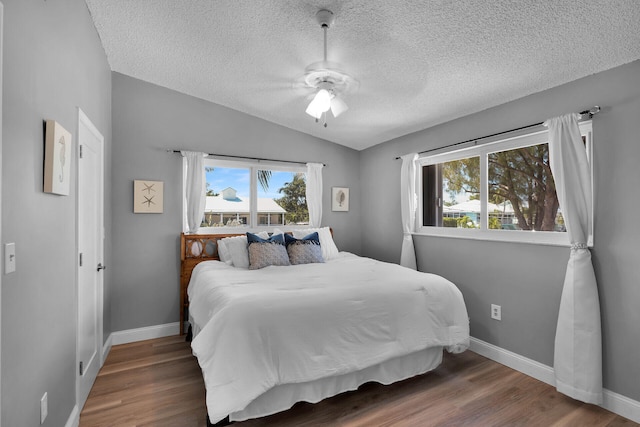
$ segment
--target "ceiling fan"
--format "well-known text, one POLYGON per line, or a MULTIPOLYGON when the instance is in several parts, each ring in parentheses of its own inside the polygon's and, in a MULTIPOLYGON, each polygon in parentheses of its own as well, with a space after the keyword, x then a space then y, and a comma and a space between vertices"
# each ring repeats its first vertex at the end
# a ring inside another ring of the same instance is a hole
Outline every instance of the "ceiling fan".
POLYGON ((315 62, 306 67, 303 79, 306 86, 313 88, 316 92, 314 97, 307 107, 305 112, 314 118, 318 123, 322 118, 324 127, 327 127, 326 117, 329 109, 335 118, 349 109, 342 96, 357 86, 357 81, 351 76, 342 70, 339 64, 327 60, 327 31, 336 20, 332 11, 323 8, 316 13, 316 19, 323 30, 324 34, 324 55, 322 61, 315 62))

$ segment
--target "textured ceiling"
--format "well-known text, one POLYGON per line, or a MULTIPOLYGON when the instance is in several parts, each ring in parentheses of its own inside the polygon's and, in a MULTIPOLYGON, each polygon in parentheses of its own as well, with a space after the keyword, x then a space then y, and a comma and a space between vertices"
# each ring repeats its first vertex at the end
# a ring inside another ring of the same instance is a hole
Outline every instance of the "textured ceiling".
POLYGON ((394 1, 364 0, 340 1, 305 0, 86 0, 113 71, 192 95, 312 135, 359 150, 422 129, 639 59, 640 55, 640 0, 537 0, 394 1), (304 113, 311 91, 294 84, 303 74, 306 66, 323 58, 323 35, 314 15, 321 7, 333 10, 337 20, 328 32, 328 59, 339 63, 360 82, 357 91, 345 97, 350 109, 336 120, 330 115, 326 129, 304 113))

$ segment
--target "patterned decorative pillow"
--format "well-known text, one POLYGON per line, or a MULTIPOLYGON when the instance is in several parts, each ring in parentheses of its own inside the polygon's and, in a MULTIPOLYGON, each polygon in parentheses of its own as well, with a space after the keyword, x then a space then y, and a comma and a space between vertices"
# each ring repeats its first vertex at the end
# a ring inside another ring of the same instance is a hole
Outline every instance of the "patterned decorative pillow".
MULTIPOLYGON (((248 241, 246 235, 244 236, 238 236, 221 239, 218 244, 219 248, 218 253, 222 261, 237 268, 248 268, 249 264, 248 241)), ((269 237, 269 234, 265 231, 257 233, 257 236, 265 239, 269 237)))
POLYGON ((324 263, 324 260, 320 243, 318 232, 314 232, 300 239, 298 239, 288 234, 285 234, 285 242, 289 259, 292 265, 314 263, 324 263))
POLYGON ((297 238, 301 238, 310 234, 314 232, 318 232, 320 243, 322 249, 323 259, 326 261, 330 260, 339 256, 339 251, 334 241, 329 227, 323 227, 321 228, 315 228, 299 229, 293 230, 293 236, 297 238))
POLYGON ((289 259, 285 245, 284 239, 282 234, 274 235, 267 239, 264 239, 252 233, 247 232, 247 236, 249 257, 249 270, 260 269, 271 265, 286 266, 290 265, 289 259))

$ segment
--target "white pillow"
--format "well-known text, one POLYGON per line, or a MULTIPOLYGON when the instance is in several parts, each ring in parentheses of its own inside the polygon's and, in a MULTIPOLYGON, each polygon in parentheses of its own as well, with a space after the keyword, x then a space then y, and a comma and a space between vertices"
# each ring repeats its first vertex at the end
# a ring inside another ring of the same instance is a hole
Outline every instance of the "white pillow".
POLYGON ((321 228, 312 228, 293 230, 293 237, 300 239, 314 232, 318 232, 319 237, 320 245, 322 249, 322 254, 325 261, 338 257, 339 253, 338 249, 332 237, 331 232, 329 227, 325 227, 321 228))
MULTIPOLYGON (((237 236, 225 238, 220 240, 224 247, 223 252, 226 251, 227 260, 232 262, 229 264, 239 268, 249 268, 249 262, 248 243, 246 235, 241 236, 237 236)), ((261 238, 268 239, 268 233, 264 231, 256 234, 261 238)))
POLYGON ((232 266, 232 262, 229 251, 224 240, 226 239, 222 239, 218 241, 218 254, 220 261, 225 263, 232 266))

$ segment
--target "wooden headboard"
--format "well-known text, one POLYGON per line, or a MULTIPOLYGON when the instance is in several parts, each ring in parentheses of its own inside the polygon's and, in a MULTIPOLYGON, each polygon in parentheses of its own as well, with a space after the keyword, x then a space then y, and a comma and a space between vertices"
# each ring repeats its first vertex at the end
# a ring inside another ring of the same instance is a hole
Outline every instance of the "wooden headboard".
POLYGON ((188 319, 187 313, 189 302, 188 300, 187 289, 194 267, 202 261, 219 260, 218 251, 218 240, 228 237, 241 236, 246 234, 189 234, 181 233, 180 244, 181 272, 180 270, 180 320, 181 322, 180 333, 183 334, 184 330, 183 326, 188 319))

